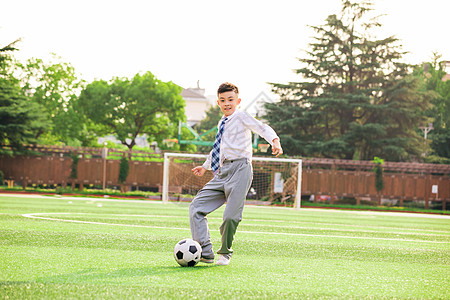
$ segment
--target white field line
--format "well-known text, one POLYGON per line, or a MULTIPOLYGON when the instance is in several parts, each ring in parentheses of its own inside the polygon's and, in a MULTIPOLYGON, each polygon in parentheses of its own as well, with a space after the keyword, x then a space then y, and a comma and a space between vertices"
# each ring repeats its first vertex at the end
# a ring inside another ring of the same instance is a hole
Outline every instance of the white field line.
MULTIPOLYGON (((395 230, 394 232, 384 231, 383 233, 407 234, 430 235, 435 235, 432 233, 419 233, 418 231, 434 232, 436 236, 450 236, 450 231, 446 230, 419 229, 415 228, 401 228, 402 232, 396 230, 400 229, 398 227, 386 226, 360 225, 335 223, 314 222, 314 225, 334 226, 339 227, 365 228, 388 229, 395 230), (413 231, 411 232, 405 232, 407 231, 413 231), (445 234, 438 234, 443 233, 445 234)), ((281 226, 271 225, 271 227, 286 228, 310 229, 331 230, 339 231, 372 232, 381 232, 383 231, 369 230, 354 230, 340 229, 325 227, 317 227, 297 226, 295 227, 291 224, 311 224, 312 222, 292 220, 287 221, 283 220, 268 220, 258 219, 244 218, 245 225, 254 226, 266 226, 268 225, 248 224, 247 222, 279 223, 284 224, 289 223, 285 226, 281 226)), ((153 217, 170 218, 174 216, 152 215, 128 215, 134 217, 153 217)), ((212 217, 208 216, 208 220, 222 220, 222 217, 212 217)), ((111 216, 125 216, 120 214, 111 214, 111 216)))
POLYGON ((263 234, 278 235, 301 236, 315 237, 338 238, 353 239, 376 240, 392 241, 405 242, 412 242, 427 243, 446 244, 450 244, 450 242, 440 241, 425 241, 423 240, 405 239, 386 238, 368 237, 345 236, 332 235, 310 234, 293 233, 267 232, 260 232, 244 231, 240 230, 239 232, 241 233, 258 234, 263 234))
MULTIPOLYGON (((270 228, 278 228, 301 229, 309 229, 327 231, 351 232, 372 233, 392 234, 403 235, 411 235, 430 236, 449 237, 450 239, 450 233, 447 235, 443 234, 425 233, 414 232, 388 231, 366 230, 359 230, 334 228, 322 227, 300 226, 292 226, 288 225, 286 226, 270 225, 270 228)), ((263 227, 268 225, 248 224, 247 223, 243 226, 259 227, 263 227)))
MULTIPOLYGON (((382 216, 410 217, 417 218, 450 219, 450 215, 444 215, 420 213, 392 212, 370 211, 358 211, 334 209, 328 209, 302 208, 299 210, 293 208, 285 207, 264 206, 250 205, 252 208, 261 209, 295 210, 300 212, 303 211, 307 212, 312 211, 326 213, 354 214, 359 215, 382 216)), ((18 197, 35 198, 66 201, 67 200, 84 201, 88 200, 94 202, 110 202, 135 203, 168 205, 159 200, 140 200, 118 199, 111 199, 108 197, 81 197, 59 196, 49 196, 39 195, 15 194, 11 193, 1 194, 0 192, 0 197, 18 197)), ((171 204, 177 204, 176 202, 171 204)))
MULTIPOLYGON (((89 200, 94 202, 98 201, 107 202, 113 202, 136 203, 149 203, 154 204, 158 203, 162 204, 161 200, 149 200, 151 199, 146 200, 124 199, 111 199, 108 197, 85 197, 79 196, 81 197, 61 196, 57 195, 53 196, 38 195, 32 194, 13 194, 8 193, 6 194, 0 194, 0 197, 11 197, 36 198, 50 200, 60 200, 64 201, 68 200, 83 201, 89 200)), ((115 196, 110 196, 113 197, 115 196)))
POLYGON ((54 221, 65 222, 73 223, 90 224, 100 225, 117 226, 133 227, 146 228, 166 229, 185 230, 191 230, 188 228, 178 228, 174 227, 156 226, 129 224, 125 224, 107 223, 103 222, 85 221, 76 220, 64 219, 53 218, 49 217, 45 217, 37 216, 38 215, 49 215, 53 214, 62 215, 68 215, 73 213, 36 213, 34 214, 22 214, 22 216, 27 218, 38 219, 54 221))
MULTIPOLYGON (((277 228, 307 229, 336 231, 353 232, 377 233, 400 234, 411 234, 427 236, 435 236, 450 237, 450 231, 440 230, 434 230, 410 228, 402 228, 402 231, 398 231, 398 227, 362 225, 343 224, 314 222, 314 225, 321 225, 341 227, 350 227, 354 228, 363 227, 387 229, 396 230, 394 231, 382 231, 362 229, 349 229, 322 227, 300 226, 293 226, 293 224, 311 224, 311 222, 290 220, 291 221, 277 220, 268 220, 245 218, 244 217, 242 225, 247 226, 259 227, 268 226, 268 225, 249 224, 248 222, 256 222, 275 223, 288 224, 285 226, 270 225, 270 227, 277 228), (430 232, 435 232, 433 233, 422 233, 423 231, 430 232), (447 233, 445 234, 438 234, 440 233, 447 233), (405 232, 410 231, 412 232, 405 232)), ((155 215, 115 214, 107 214, 107 216, 124 217, 153 218, 172 218, 175 216, 155 215)), ((106 214, 90 213, 67 213, 68 214, 98 215, 104 215, 106 214)), ((208 220, 223 220, 219 217, 208 217, 208 220)), ((65 213, 42 213, 43 215, 58 214, 56 215, 67 214, 65 213)))
MULTIPOLYGON (((244 218, 243 221, 248 221, 278 223, 289 223, 288 227, 292 224, 309 224, 314 223, 314 225, 334 226, 339 227, 365 228, 389 229, 398 230, 398 227, 386 226, 361 225, 348 224, 334 223, 316 222, 308 221, 310 222, 305 221, 289 220, 290 221, 278 220, 270 220, 254 219, 250 219, 244 218)), ((404 231, 411 231, 415 232, 418 231, 423 231, 439 233, 446 233, 450 234, 450 231, 444 230, 423 229, 411 228, 400 228, 404 231)), ((326 228, 326 227, 322 229, 329 230, 334 230, 331 228, 326 228)), ((348 230, 342 229, 343 232, 348 230)), ((363 231, 361 230, 354 230, 357 231, 363 231)), ((378 230, 373 232, 379 232, 378 230)), ((395 231, 396 234, 399 231, 395 231)), ((220 217, 216 219, 221 219, 220 217)), ((297 228, 302 228, 301 226, 297 228)), ((308 228, 307 226, 303 228, 308 228)), ((347 231, 352 231, 351 229, 347 231)), ((407 232, 403 233, 408 234, 407 232)), ((372 231, 367 231, 370 232, 372 231)))
MULTIPOLYGON (((356 215, 364 215, 376 217, 381 216, 393 216, 398 217, 419 218, 442 219, 446 219, 450 220, 450 215, 446 215, 421 213, 400 212, 388 211, 373 211, 351 210, 341 209, 319 208, 312 208, 304 207, 298 210, 293 208, 286 207, 266 206, 251 206, 260 209, 267 209, 290 210, 295 210, 299 212, 320 212, 324 214, 329 213, 343 214, 356 215)), ((277 216, 282 216, 286 214, 280 213, 282 214, 273 214, 277 216)))
MULTIPOLYGON (((406 228, 402 228, 402 230, 409 230, 414 232, 392 231, 382 231, 362 229, 361 230, 355 229, 331 228, 327 227, 295 226, 291 225, 301 223, 305 224, 309 224, 312 222, 291 221, 275 220, 271 220, 249 219, 245 218, 241 226, 258 227, 283 228, 296 229, 307 229, 329 231, 351 232, 378 233, 394 234, 411 235, 434 236, 443 237, 450 237, 450 231, 437 231, 422 229, 406 228), (288 224, 284 226, 276 225, 271 225, 251 224, 247 222, 283 223, 281 224, 288 224), (423 233, 418 231, 438 232, 447 233, 446 234, 423 233)), ((172 218, 175 216, 157 215, 139 215, 117 214, 109 214, 106 216, 125 217, 150 218, 172 218)), ((340 226, 344 227, 351 226, 352 228, 363 227, 369 227, 387 229, 399 229, 395 227, 371 226, 360 226, 348 224, 319 223, 314 223, 314 225, 326 225, 339 227, 340 226)), ((222 220, 222 218, 218 217, 208 217, 208 220, 222 220)), ((89 213, 89 215, 104 215, 106 214, 101 214, 89 213)), ((87 214, 86 212, 81 214, 87 214)))
MULTIPOLYGON (((182 228, 162 226, 146 225, 125 224, 109 223, 103 222, 85 221, 65 219, 54 218, 48 217, 43 217, 40 215, 70 215, 74 213, 33 213, 31 214, 22 214, 23 217, 29 218, 72 223, 91 224, 99 225, 116 226, 132 227, 145 228, 164 229, 185 230, 191 230, 188 228, 182 228)), ((410 242, 430 243, 445 244, 449 244, 450 242, 440 241, 430 241, 410 239, 406 239, 367 237, 343 236, 334 235, 316 234, 291 233, 269 232, 263 232, 247 231, 239 230, 240 233, 254 234, 271 235, 278 235, 299 236, 316 237, 337 238, 354 239, 377 240, 393 241, 410 242)), ((123 216, 134 216, 132 215, 120 215, 123 216)), ((83 213, 75 213, 76 214, 85 214, 83 213)))

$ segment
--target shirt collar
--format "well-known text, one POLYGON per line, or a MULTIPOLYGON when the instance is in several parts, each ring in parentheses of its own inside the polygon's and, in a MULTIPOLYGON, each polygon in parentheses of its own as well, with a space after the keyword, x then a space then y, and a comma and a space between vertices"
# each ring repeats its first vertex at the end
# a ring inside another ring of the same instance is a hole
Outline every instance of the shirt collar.
POLYGON ((224 115, 222 117, 220 121, 221 121, 226 118, 227 118, 227 122, 228 121, 237 115, 237 114, 239 110, 237 108, 231 115, 227 117, 224 115))

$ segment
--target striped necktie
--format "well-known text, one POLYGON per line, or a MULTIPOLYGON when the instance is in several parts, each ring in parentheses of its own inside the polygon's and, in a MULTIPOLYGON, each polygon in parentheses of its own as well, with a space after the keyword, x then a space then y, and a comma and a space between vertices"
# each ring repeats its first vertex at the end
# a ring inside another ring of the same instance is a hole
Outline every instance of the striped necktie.
POLYGON ((220 147, 222 136, 223 135, 225 122, 227 121, 227 118, 224 118, 221 123, 219 129, 217 133, 213 147, 211 158, 211 167, 214 173, 215 174, 216 174, 220 164, 220 147))

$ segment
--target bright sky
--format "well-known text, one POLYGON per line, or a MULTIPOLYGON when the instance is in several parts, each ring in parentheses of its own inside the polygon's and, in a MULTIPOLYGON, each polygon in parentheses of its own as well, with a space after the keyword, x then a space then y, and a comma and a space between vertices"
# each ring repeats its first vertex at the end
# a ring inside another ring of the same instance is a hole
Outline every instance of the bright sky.
MULTIPOLYGON (((116 76, 132 77, 139 72, 151 71, 156 77, 164 81, 171 81, 185 88, 197 86, 197 80, 207 93, 214 95, 220 83, 227 81, 235 83, 240 89, 243 107, 262 91, 269 93, 267 82, 283 83, 299 80, 292 71, 300 66, 296 58, 304 56, 301 50, 307 49, 313 33, 306 25, 322 25, 327 15, 340 12, 341 0, 230 0, 226 1, 206 0, 120 0, 0 0, 0 48, 20 37, 22 41, 17 46, 21 50, 14 55, 21 60, 33 57, 48 59, 50 51, 55 53, 74 66, 80 77, 90 82, 95 79, 110 79, 116 76)), ((386 14, 380 20, 383 25, 379 38, 393 35, 402 40, 404 50, 410 52, 405 58, 405 62, 418 63, 431 60, 433 50, 443 54, 443 59, 450 60, 449 16, 450 0, 374 0, 376 14, 386 14)))

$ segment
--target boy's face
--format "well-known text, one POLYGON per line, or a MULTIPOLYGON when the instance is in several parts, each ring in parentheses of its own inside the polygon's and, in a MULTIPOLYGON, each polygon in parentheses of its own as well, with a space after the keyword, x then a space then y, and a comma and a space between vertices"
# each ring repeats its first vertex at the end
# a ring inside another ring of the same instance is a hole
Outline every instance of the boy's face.
POLYGON ((218 95, 219 96, 217 102, 223 113, 226 117, 227 117, 234 113, 238 105, 240 104, 241 100, 238 96, 234 91, 227 91, 229 92, 225 92, 218 95))

